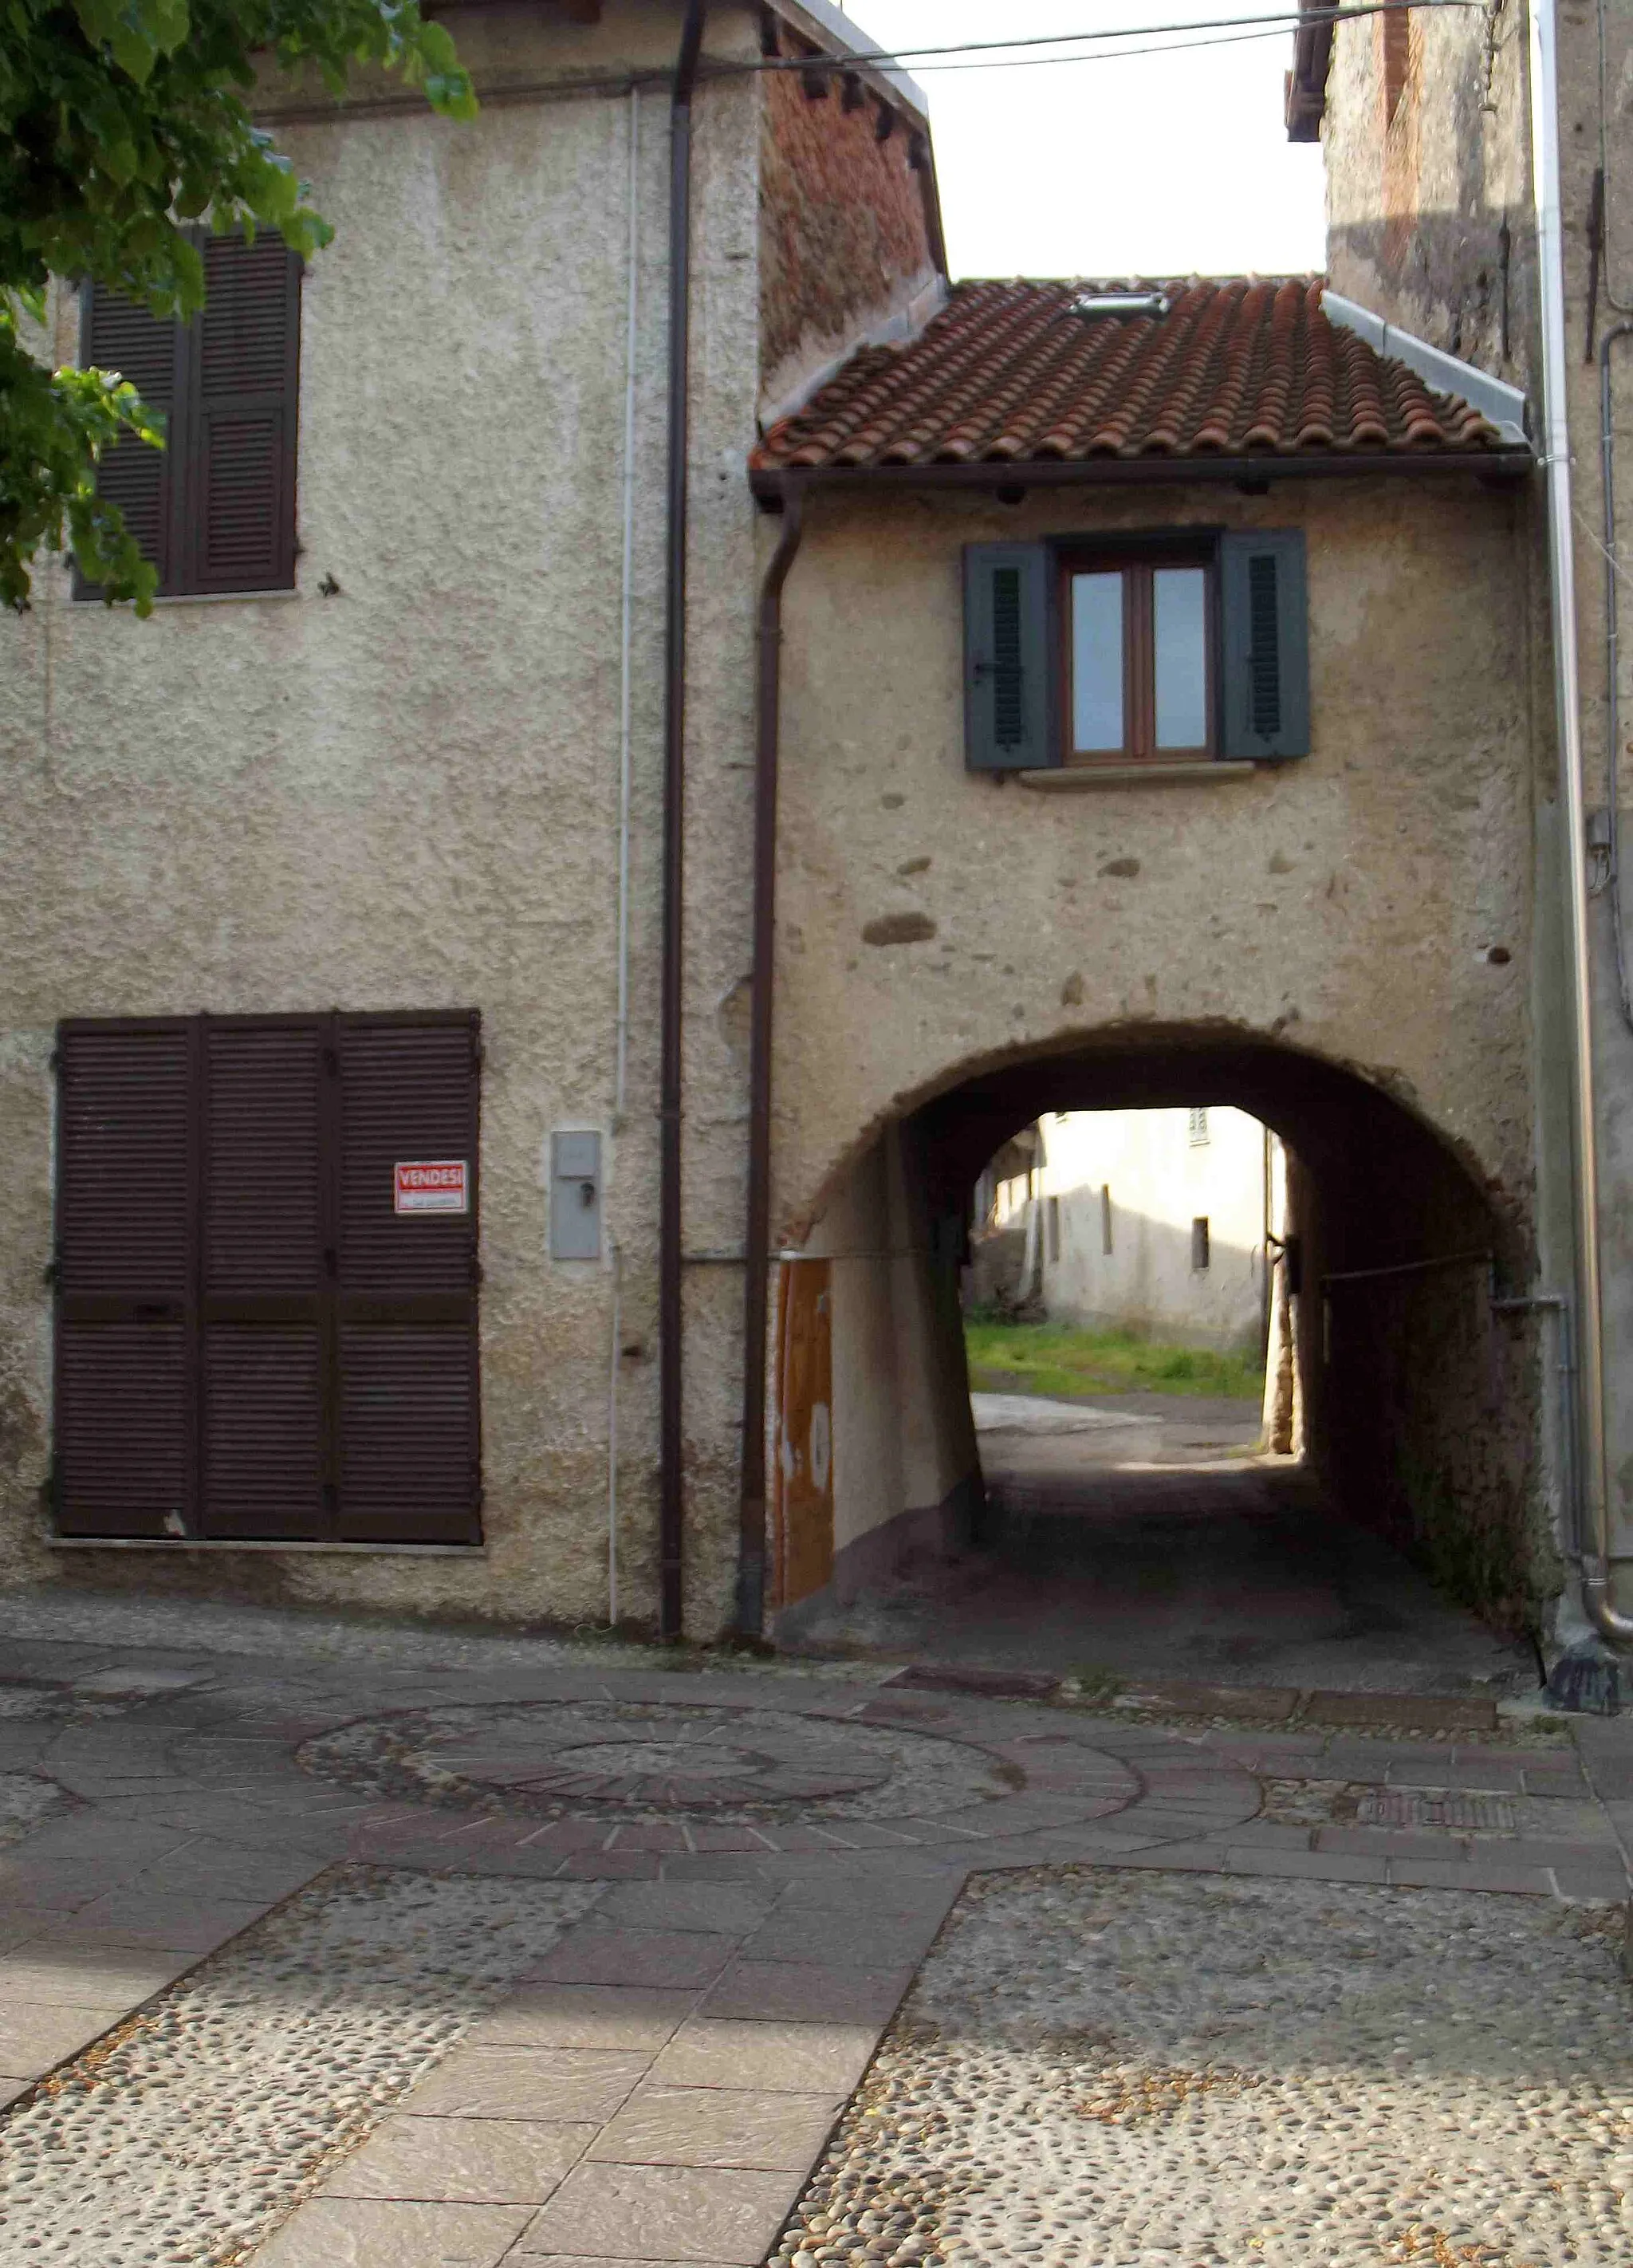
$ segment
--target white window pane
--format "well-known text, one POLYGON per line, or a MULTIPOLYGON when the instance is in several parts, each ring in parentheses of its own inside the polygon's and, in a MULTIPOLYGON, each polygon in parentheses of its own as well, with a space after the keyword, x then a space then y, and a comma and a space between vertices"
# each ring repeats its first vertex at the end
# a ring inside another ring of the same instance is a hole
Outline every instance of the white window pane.
POLYGON ((1155 660, 1156 745, 1160 750, 1203 747, 1207 742, 1206 572, 1201 568, 1158 569, 1153 575, 1155 660))
POLYGON ((1080 752, 1119 751, 1124 747, 1123 652, 1123 584, 1121 573, 1075 574, 1071 579, 1073 723, 1074 749, 1080 752))

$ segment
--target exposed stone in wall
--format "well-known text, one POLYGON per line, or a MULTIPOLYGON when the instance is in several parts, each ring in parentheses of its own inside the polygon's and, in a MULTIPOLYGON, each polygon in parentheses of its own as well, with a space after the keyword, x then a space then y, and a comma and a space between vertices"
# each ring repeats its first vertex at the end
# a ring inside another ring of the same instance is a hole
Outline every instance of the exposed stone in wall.
POLYGON ((1334 287, 1442 348, 1514 383, 1530 384, 1534 283, 1523 99, 1525 26, 1520 9, 1495 12, 1447 10, 1413 14, 1392 61, 1387 32, 1396 19, 1377 17, 1337 27, 1329 70, 1323 137, 1328 178, 1328 271, 1334 287))
POLYGON ((764 75, 760 195, 762 398, 779 404, 807 371, 817 371, 879 318, 905 306, 931 282, 935 273, 925 208, 924 177, 908 163, 908 132, 900 121, 887 141, 877 137, 878 107, 870 99, 848 111, 837 81, 823 99, 810 99, 798 72, 774 72, 764 75))

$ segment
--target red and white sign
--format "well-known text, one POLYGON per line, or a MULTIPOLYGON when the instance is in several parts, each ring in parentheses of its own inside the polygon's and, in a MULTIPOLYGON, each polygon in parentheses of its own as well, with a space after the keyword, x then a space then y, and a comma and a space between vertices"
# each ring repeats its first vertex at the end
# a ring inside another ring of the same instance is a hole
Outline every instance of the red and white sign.
POLYGON ((468 1210, 468 1179, 467 1160, 399 1161, 394 1167, 394 1211, 398 1214, 466 1214, 468 1210))

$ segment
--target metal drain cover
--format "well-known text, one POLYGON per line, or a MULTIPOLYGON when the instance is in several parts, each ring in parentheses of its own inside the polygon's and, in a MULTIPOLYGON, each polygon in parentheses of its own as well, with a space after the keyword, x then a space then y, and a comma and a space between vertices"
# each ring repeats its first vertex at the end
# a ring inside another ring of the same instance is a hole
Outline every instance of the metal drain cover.
POLYGON ((1394 1828, 1419 1828, 1516 1834, 1519 1828, 1512 1800, 1501 1796, 1441 1791, 1371 1791, 1359 1797, 1356 1815, 1358 1823, 1394 1828))

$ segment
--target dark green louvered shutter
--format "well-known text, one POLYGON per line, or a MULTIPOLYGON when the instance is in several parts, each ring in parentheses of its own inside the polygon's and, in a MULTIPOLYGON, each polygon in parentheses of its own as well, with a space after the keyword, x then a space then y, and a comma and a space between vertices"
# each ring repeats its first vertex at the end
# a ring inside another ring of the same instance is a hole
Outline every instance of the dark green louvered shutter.
POLYGON ((966 764, 973 770, 1007 770, 1045 767, 1058 761, 1049 730, 1048 553, 1041 544, 991 544, 964 548, 966 764))
POLYGON ((1306 585, 1304 534, 1296 529, 1225 534, 1220 547, 1223 640, 1223 727, 1220 755, 1228 759, 1277 759, 1306 755, 1311 750, 1306 585))
POLYGON ((98 285, 85 287, 81 301, 81 364, 115 372, 134 386, 148 407, 164 413, 170 446, 161 451, 131 435, 121 438, 103 457, 97 473, 98 497, 119 507, 143 556, 158 570, 161 590, 173 587, 173 473, 177 404, 185 383, 181 363, 184 335, 174 322, 157 320, 143 306, 98 285))

